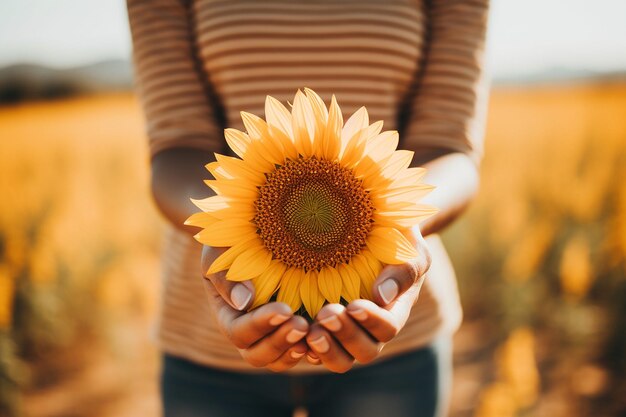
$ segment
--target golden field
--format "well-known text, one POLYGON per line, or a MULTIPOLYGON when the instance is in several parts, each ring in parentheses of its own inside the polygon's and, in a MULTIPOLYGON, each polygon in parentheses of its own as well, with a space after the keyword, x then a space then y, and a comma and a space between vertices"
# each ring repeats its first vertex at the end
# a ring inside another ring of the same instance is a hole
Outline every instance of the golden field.
MULTIPOLYGON (((626 139, 626 83, 589 84, 495 89, 491 99, 480 195, 466 216, 443 234, 457 269, 466 318, 456 340, 453 417, 566 416, 614 416, 626 411, 626 335, 626 139)), ((130 93, 0 107, 0 396, 0 415, 51 416, 113 416, 158 415, 156 380, 158 358, 149 336, 158 301, 161 223, 149 197, 149 164, 139 105, 130 93)))

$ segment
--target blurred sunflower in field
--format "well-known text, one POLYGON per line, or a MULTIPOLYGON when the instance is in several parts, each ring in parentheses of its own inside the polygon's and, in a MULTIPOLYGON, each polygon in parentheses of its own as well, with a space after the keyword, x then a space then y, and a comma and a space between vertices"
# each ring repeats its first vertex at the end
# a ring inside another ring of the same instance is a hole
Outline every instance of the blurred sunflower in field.
POLYGON ((399 139, 397 130, 381 132, 383 121, 370 124, 366 107, 361 107, 344 124, 341 111, 333 94, 329 109, 314 91, 306 88, 295 94, 291 111, 273 97, 267 95, 265 105, 266 120, 246 112, 241 113, 247 133, 231 128, 225 130, 226 142, 240 158, 216 154, 216 161, 206 165, 215 179, 205 181, 217 195, 201 200, 192 200, 202 211, 191 216, 185 224, 204 228, 194 237, 204 245, 229 248, 211 264, 207 274, 227 270, 226 278, 235 281, 252 280, 256 290, 253 308, 268 302, 278 290, 277 301, 285 302, 295 311, 304 306, 310 316, 314 317, 326 301, 333 303, 371 297, 371 286, 384 265, 405 263, 418 255, 410 239, 411 228, 437 210, 417 201, 433 188, 420 182, 426 172, 422 167, 409 168, 414 152, 397 149, 399 139))

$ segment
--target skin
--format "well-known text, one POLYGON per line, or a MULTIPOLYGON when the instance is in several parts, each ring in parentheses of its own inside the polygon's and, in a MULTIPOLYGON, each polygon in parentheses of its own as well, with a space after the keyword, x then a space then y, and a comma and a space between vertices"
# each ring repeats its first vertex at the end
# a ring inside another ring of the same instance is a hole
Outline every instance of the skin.
MULTIPOLYGON (((413 241, 420 255, 406 264, 386 266, 373 284, 374 301, 356 300, 347 305, 329 304, 323 307, 313 324, 309 325, 303 318, 294 315, 286 304, 273 302, 246 313, 255 293, 251 282, 236 283, 226 280, 224 272, 206 276, 205 281, 212 308, 220 329, 238 349, 244 359, 252 365, 278 372, 294 367, 304 356, 311 363, 325 366, 331 371, 341 373, 350 370, 355 362, 368 363, 375 359, 385 343, 393 339, 404 326, 417 299, 431 260, 424 237, 439 231, 456 219, 468 206, 478 189, 479 177, 477 166, 467 155, 440 149, 423 149, 415 154, 413 164, 429 169, 424 182, 437 187, 422 200, 439 208, 439 212, 413 229, 413 241), (387 303, 381 294, 379 286, 391 278, 395 284, 390 284, 396 294, 387 303), (249 291, 250 297, 231 297, 242 292, 242 286, 249 291)), ((190 234, 197 234, 198 228, 183 226, 184 220, 198 210, 188 198, 204 198, 212 194, 202 181, 210 176, 203 166, 209 162, 206 153, 191 149, 176 148, 158 153, 152 160, 152 194, 158 208, 173 225, 190 234)), ((202 267, 205 272, 211 263, 224 249, 204 246, 202 256, 202 267)))

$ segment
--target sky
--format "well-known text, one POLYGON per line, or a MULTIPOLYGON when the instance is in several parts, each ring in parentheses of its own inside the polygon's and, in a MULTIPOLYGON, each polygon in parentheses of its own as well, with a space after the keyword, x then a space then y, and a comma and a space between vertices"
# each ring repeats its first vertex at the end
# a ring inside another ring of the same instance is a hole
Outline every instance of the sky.
MULTIPOLYGON (((494 77, 512 77, 530 75, 552 69, 603 71, 626 71, 626 0, 492 0, 488 38, 488 60, 494 77)), ((77 66, 107 59, 129 59, 131 48, 124 0, 0 0, 0 67, 22 62, 38 63, 58 68, 77 66)))

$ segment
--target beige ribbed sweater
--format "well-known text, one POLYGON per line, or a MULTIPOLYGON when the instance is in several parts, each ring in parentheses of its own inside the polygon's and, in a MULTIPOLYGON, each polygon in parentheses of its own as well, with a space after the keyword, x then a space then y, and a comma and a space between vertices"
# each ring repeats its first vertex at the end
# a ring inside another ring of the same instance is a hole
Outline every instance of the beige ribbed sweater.
MULTIPOLYGON (((487 90, 482 62, 489 0, 191 0, 127 0, 133 41, 136 82, 146 116, 150 155, 175 147, 197 148, 198 152, 225 152, 224 127, 245 130, 239 114, 243 110, 263 117, 265 95, 271 95, 284 103, 292 99, 297 89, 312 88, 327 102, 334 93, 346 118, 361 106, 367 106, 371 121, 384 120, 384 130, 399 130, 402 148, 416 150, 423 148, 443 148, 470 155, 478 164, 481 154, 487 90)), ((239 370, 260 371, 243 361, 235 347, 218 331, 204 292, 200 262, 201 246, 190 237, 172 228, 168 231, 163 256, 163 297, 158 336, 163 351, 206 365, 239 370)), ((423 346, 440 334, 454 332, 461 322, 461 311, 454 272, 439 236, 428 237, 433 262, 419 299, 404 329, 382 351, 380 358, 423 346)), ((322 371, 303 362, 290 372, 322 371)))

